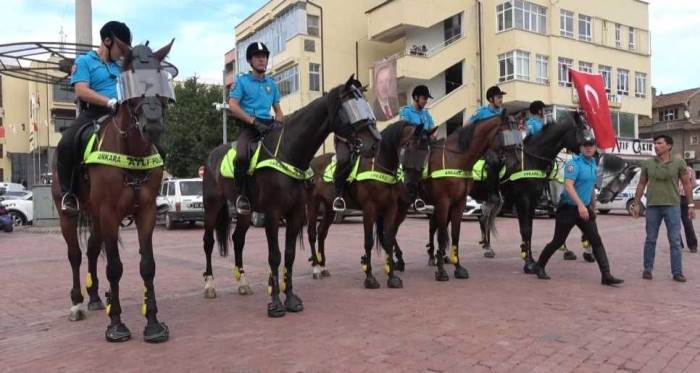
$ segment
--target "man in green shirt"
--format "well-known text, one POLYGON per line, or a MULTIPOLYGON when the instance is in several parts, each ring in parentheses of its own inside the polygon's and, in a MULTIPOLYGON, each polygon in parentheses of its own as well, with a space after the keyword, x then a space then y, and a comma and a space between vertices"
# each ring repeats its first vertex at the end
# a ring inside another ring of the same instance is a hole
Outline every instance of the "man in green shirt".
MULTIPOLYGON (((686 163, 682 160, 671 158, 671 150, 673 146, 673 139, 667 135, 657 135, 654 139, 654 148, 657 156, 642 163, 642 172, 636 192, 633 207, 634 217, 639 217, 640 200, 646 187, 647 191, 646 226, 646 239, 644 245, 644 267, 643 278, 651 281, 657 239, 662 219, 666 226, 670 246, 671 268, 674 281, 687 282, 682 270, 680 196, 677 186, 680 178, 686 195, 693 195, 686 163)), ((689 203, 688 216, 691 220, 695 218, 694 203, 689 203)))

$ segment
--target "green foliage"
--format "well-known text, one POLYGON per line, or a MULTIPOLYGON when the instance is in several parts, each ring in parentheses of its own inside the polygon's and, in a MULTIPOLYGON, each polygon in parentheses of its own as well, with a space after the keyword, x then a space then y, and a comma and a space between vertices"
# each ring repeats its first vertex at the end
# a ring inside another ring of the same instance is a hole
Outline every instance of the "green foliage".
MULTIPOLYGON (((166 125, 163 138, 163 145, 167 154, 165 160, 165 169, 175 177, 196 177, 198 168, 205 163, 210 151, 222 143, 222 114, 213 107, 212 103, 221 102, 222 96, 220 85, 209 85, 198 83, 195 76, 175 86, 175 91, 177 102, 166 112, 166 125)), ((237 136, 233 122, 229 117, 228 124, 228 138, 231 142, 237 136)))

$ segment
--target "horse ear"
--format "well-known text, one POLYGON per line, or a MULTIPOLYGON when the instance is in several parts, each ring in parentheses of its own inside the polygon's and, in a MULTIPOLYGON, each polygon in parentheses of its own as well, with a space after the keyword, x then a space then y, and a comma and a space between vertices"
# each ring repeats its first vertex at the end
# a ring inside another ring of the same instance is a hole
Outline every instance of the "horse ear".
POLYGON ((171 49, 175 39, 173 38, 170 43, 161 48, 155 52, 154 51, 154 56, 157 60, 162 62, 169 53, 171 49))
POLYGON ((413 136, 415 132, 417 127, 413 125, 408 122, 404 122, 404 125, 401 138, 400 140, 400 144, 403 145, 407 144, 413 136))
POLYGON ((350 88, 353 82, 354 78, 354 72, 353 75, 352 73, 348 79, 345 84, 345 88, 348 89, 350 88))

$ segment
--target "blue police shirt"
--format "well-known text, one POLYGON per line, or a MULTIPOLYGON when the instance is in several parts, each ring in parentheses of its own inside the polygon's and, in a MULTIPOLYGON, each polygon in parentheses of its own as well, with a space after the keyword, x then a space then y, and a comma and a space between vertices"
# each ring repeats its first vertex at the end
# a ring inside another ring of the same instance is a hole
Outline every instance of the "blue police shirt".
POLYGON ((470 124, 497 116, 501 115, 503 108, 493 108, 489 105, 484 105, 477 110, 470 118, 468 122, 470 124))
POLYGON ((263 119, 272 119, 271 111, 272 105, 280 102, 280 93, 273 79, 269 77, 258 78, 253 76, 252 72, 238 76, 233 89, 231 89, 229 97, 238 100, 242 110, 251 116, 263 119))
POLYGON ((71 86, 77 83, 87 83, 90 88, 99 94, 108 98, 117 98, 117 88, 116 90, 117 79, 121 72, 120 66, 113 62, 109 63, 104 62, 94 50, 88 53, 80 56, 75 60, 70 81, 71 86))
MULTIPOLYGON (((597 166, 594 158, 587 159, 582 155, 575 155, 573 159, 566 163, 564 177, 568 180, 573 180, 576 192, 583 203, 587 206, 591 203, 592 194, 596 180, 596 174, 597 166)), ((561 196, 561 201, 564 203, 575 206, 575 204, 566 191, 564 190, 561 196)))
POLYGON ((542 131, 544 125, 542 121, 539 117, 534 116, 530 116, 526 122, 527 135, 536 135, 542 131))
POLYGON ((405 106, 400 109, 400 118, 418 127, 422 127, 423 130, 429 130, 434 127, 433 118, 427 110, 417 110, 411 105, 405 106))

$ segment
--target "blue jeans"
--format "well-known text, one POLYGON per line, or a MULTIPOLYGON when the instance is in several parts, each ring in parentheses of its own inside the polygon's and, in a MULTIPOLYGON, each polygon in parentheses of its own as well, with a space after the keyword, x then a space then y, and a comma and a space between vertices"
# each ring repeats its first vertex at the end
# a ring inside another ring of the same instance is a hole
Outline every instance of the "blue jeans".
POLYGON ((681 230, 681 225, 680 206, 649 206, 646 210, 646 239, 644 245, 644 270, 650 272, 653 270, 656 246, 660 226, 662 219, 665 223, 670 247, 671 268, 673 276, 682 274, 681 230))

